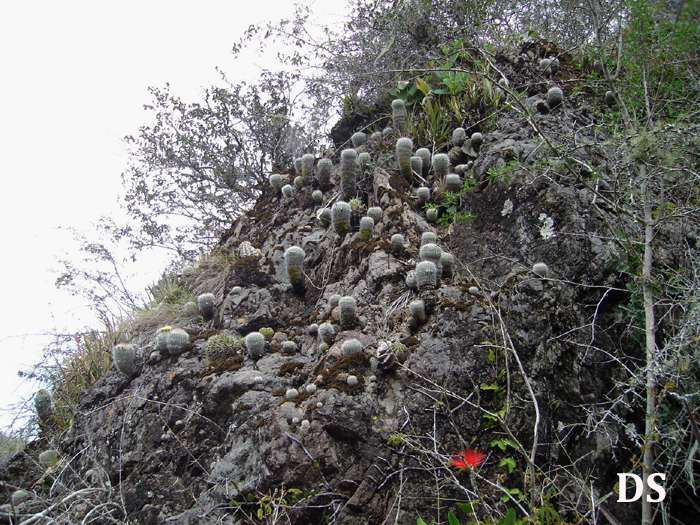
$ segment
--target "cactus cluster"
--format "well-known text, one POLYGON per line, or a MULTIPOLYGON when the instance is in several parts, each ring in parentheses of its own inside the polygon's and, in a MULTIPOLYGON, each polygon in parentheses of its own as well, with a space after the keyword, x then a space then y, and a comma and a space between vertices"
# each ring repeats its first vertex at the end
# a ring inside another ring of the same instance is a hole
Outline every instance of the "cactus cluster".
POLYGON ((218 334, 209 338, 204 346, 205 355, 210 362, 220 359, 230 359, 233 357, 242 353, 243 348, 240 342, 240 336, 228 334, 218 334))
POLYGON ((287 184, 282 187, 282 192, 283 196, 287 198, 291 198, 293 197, 295 192, 294 187, 288 184, 287 184))
POLYGON ((167 350, 170 355, 178 355, 185 351, 189 342, 189 335, 183 328, 172 328, 167 332, 166 339, 166 346, 167 350))
POLYGON ((400 343, 393 343, 384 341, 379 344, 377 348, 376 356, 381 367, 387 370, 393 370, 399 365, 404 363, 408 357, 408 353, 404 345, 400 343))
POLYGON ((333 326, 329 323, 322 323, 318 328, 318 334, 322 341, 328 343, 332 343, 335 337, 335 330, 333 326))
POLYGON ((555 108, 562 104, 563 100, 563 91, 558 87, 553 87, 548 90, 547 95, 547 103, 550 108, 555 108))
POLYGON ((305 288, 304 283, 304 276, 303 269, 305 253, 304 253, 303 249, 297 246, 292 246, 285 251, 284 256, 288 278, 294 290, 299 293, 303 293, 305 288))
POLYGON ((355 149, 346 149, 341 152, 340 167, 340 183, 342 195, 345 200, 349 200, 353 198, 357 191, 357 153, 355 149))
POLYGON ((249 355, 251 359, 256 360, 260 359, 263 355, 265 350, 265 337, 261 333, 257 332, 250 332, 245 338, 245 345, 249 355))
POLYGON ((452 140, 453 144, 457 147, 461 147, 466 141, 466 133, 463 127, 458 127, 453 131, 452 136, 452 140))

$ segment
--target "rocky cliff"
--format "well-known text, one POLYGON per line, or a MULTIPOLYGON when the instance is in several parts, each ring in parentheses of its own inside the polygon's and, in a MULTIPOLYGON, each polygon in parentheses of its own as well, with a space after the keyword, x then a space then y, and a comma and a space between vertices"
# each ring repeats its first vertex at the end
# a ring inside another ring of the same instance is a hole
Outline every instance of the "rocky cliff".
MULTIPOLYGON (((444 184, 430 172, 424 182, 405 180, 394 157, 395 137, 385 136, 358 147, 372 158, 357 178, 349 232, 344 235, 318 213, 342 199, 338 158, 333 158, 332 185, 317 203, 312 194, 320 185, 314 177, 291 192, 265 186, 256 205, 233 225, 213 252, 179 280, 182 287, 196 294, 214 293, 214 318, 205 322, 184 312, 167 323, 187 329, 190 340, 181 353, 156 350, 156 336, 163 323, 141 324, 128 342, 138 347, 138 371, 129 376, 113 368, 83 395, 70 435, 59 446, 64 461, 48 474, 31 461, 32 452, 14 458, 5 468, 16 487, 31 480, 44 497, 16 505, 25 514, 44 511, 59 523, 73 523, 99 515, 102 523, 270 523, 415 524, 418 517, 445 523, 450 509, 466 522, 499 523, 509 507, 538 523, 555 523, 539 516, 555 511, 563 522, 594 523, 601 512, 610 513, 621 523, 637 523, 637 506, 617 504, 612 489, 619 473, 633 469, 633 424, 641 431, 643 415, 608 402, 618 397, 617 384, 627 378, 627 366, 644 356, 621 306, 629 301, 624 275, 616 270, 622 255, 613 232, 623 225, 632 232, 636 226, 607 205, 615 187, 605 161, 614 154, 597 124, 606 112, 600 95, 579 84, 568 55, 561 53, 562 70, 552 78, 542 75, 538 60, 549 51, 531 43, 517 52, 500 54, 495 66, 508 77, 510 91, 523 94, 524 107, 503 105, 494 119, 476 123, 466 133, 482 132, 483 142, 469 140, 449 151, 453 166, 471 163, 475 184, 454 205, 471 219, 430 222, 416 200, 417 186, 430 186, 432 203, 444 203, 444 184), (413 283, 423 244, 436 245, 446 255, 433 282, 413 283), (578 165, 566 166, 550 161, 543 135, 555 145, 577 145, 578 165), (284 253, 293 246, 303 249, 302 280, 292 287, 284 253), (257 331, 266 335, 262 356, 256 359, 239 339, 257 331), (453 459, 466 450, 486 453, 484 462, 465 455, 466 469, 455 468, 453 459), (372 232, 363 236, 359 230, 361 218, 378 206, 372 232), (563 104, 546 104, 546 92, 556 83, 563 88, 563 104), (211 353, 213 336, 232 335, 219 354, 211 353), (456 504, 471 505, 471 519, 456 504)), ((678 262, 690 233, 669 231, 664 256, 678 262)), ((440 214, 449 220, 450 209, 442 205, 440 214)), ((292 186, 294 174, 282 176, 292 186)))

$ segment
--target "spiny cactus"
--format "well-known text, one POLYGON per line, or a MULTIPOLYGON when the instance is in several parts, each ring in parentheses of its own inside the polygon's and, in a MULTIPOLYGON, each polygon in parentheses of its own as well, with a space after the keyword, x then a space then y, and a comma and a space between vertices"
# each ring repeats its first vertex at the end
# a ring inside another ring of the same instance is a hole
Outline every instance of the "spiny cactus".
POLYGON ((239 258, 254 257, 259 256, 259 252, 249 241, 245 240, 239 244, 238 249, 239 258))
POLYGON ((297 158, 295 159, 294 160, 294 166, 296 173, 301 173, 302 167, 302 158, 297 158))
POLYGON ((348 375, 346 382, 348 386, 353 387, 357 385, 358 383, 358 378, 354 375, 348 375))
POLYGON ((362 351, 362 346, 361 342, 356 339, 349 339, 344 341, 341 347, 341 351, 343 356, 352 354, 357 353, 362 351))
POLYGON ((336 233, 342 237, 350 231, 350 225, 351 207, 347 202, 339 201, 332 206, 331 213, 332 223, 336 233))
POLYGON ((301 175, 303 179, 304 185, 310 185, 311 183, 314 170, 314 166, 315 158, 313 154, 306 154, 302 156, 302 166, 301 175))
POLYGON ((602 77, 604 70, 602 61, 596 60, 593 65, 593 71, 602 77))
POLYGON ((471 147, 476 151, 478 151, 481 146, 483 142, 483 136, 480 132, 477 132, 473 133, 470 139, 471 147))
POLYGON ((614 107, 616 104, 614 93, 611 91, 607 91, 605 94, 605 101, 606 105, 610 107, 614 107))
POLYGON ((534 264, 532 269, 533 273, 534 273, 539 276, 545 278, 547 277, 549 273, 549 269, 547 265, 543 262, 539 262, 534 264))
POLYGON ((428 243, 420 247, 419 254, 421 261, 430 261, 435 265, 437 273, 436 280, 436 286, 439 287, 442 274, 442 269, 441 258, 443 253, 441 248, 435 244, 431 243, 428 243))
POLYGON ((371 161, 371 158, 370 154, 366 152, 363 152, 358 155, 357 161, 359 170, 361 174, 365 174, 368 168, 371 161))
POLYGON ((304 275, 303 270, 305 253, 301 247, 293 246, 284 251, 284 255, 287 273, 290 282, 294 290, 299 293, 303 292, 305 288, 304 283, 304 275))
POLYGON ((372 134, 370 137, 370 141, 375 142, 375 143, 380 141, 382 138, 382 133, 378 131, 373 133, 372 134))
POLYGON ((354 148, 358 148, 361 146, 365 145, 367 141, 367 135, 363 132, 360 131, 353 134, 351 138, 351 142, 352 142, 354 148))
POLYGON ((357 191, 357 152, 353 149, 346 149, 341 152, 340 167, 340 181, 342 194, 344 199, 348 200, 353 198, 357 191))
POLYGON ((425 148, 420 148, 416 151, 416 155, 422 159, 422 173, 423 178, 427 178, 431 164, 431 153, 429 149, 425 148))
POLYGON ((183 305, 182 312, 185 316, 190 317, 196 317, 200 315, 200 311, 196 303, 192 301, 189 301, 183 305))
POLYGON ((400 171, 402 175, 408 182, 412 182, 413 178, 413 172, 411 168, 411 159, 413 148, 413 143, 411 139, 406 137, 402 137, 397 140, 396 147, 396 155, 400 171))
POLYGON ((294 187, 288 184, 287 184, 282 187, 282 192, 283 196, 287 198, 291 198, 293 197, 295 192, 294 187))
POLYGON ((392 252, 395 254, 400 254, 404 249, 405 240, 403 234, 394 234, 391 238, 392 252))
POLYGON ((245 338, 245 342, 246 348, 251 359, 256 360, 260 359, 263 356, 265 348, 265 338, 261 333, 257 332, 250 332, 245 338))
POLYGON ((286 390, 285 397, 288 399, 292 399, 298 396, 299 394, 298 390, 295 388, 291 388, 286 390))
POLYGON ((259 329, 259 332, 264 336, 267 341, 271 341, 274 336, 274 329, 270 327, 263 327, 259 329))
POLYGON ((462 181, 459 175, 454 173, 446 175, 445 180, 445 190, 452 192, 458 192, 461 187, 462 181))
POLYGON ((55 467, 58 463, 60 458, 59 451, 52 449, 43 451, 43 452, 39 454, 38 459, 39 464, 45 468, 51 468, 55 467))
POLYGON ((387 138, 393 135, 394 133, 394 128, 390 127, 386 127, 383 131, 382 129, 382 136, 383 138, 387 138))
POLYGON ((186 346, 189 342, 189 335, 183 328, 173 328, 167 332, 166 343, 167 349, 170 355, 178 355, 185 351, 186 346))
POLYGON ((287 355, 292 355, 296 353, 298 349, 298 348, 297 344, 293 341, 284 341, 282 344, 281 350, 282 354, 287 355))
POLYGON ((329 323, 323 323, 319 325, 318 334, 322 341, 329 343, 333 342, 335 335, 335 330, 333 326, 329 323))
POLYGON ((555 58, 552 58, 550 62, 550 66, 551 74, 554 75, 559 71, 560 66, 560 62, 558 58, 554 57, 555 58))
POLYGON ((131 376, 135 374, 137 370, 136 359, 136 346, 129 344, 119 344, 114 347, 112 354, 113 360, 118 370, 127 376, 131 376))
POLYGON ((329 305, 333 308, 339 305, 339 302, 342 296, 339 294, 334 294, 330 296, 329 301, 329 305))
POLYGON ((552 74, 551 61, 551 60, 547 58, 543 58, 545 59, 540 60, 539 67, 540 65, 540 70, 544 75, 549 76, 552 74))
POLYGON ((421 241, 420 245, 422 246, 426 244, 435 244, 437 241, 437 237, 435 233, 431 232, 424 232, 421 236, 421 241))
POLYGON ((466 133, 464 128, 458 127, 453 131, 452 136, 452 140, 453 144, 457 147, 461 147, 466 140, 466 133))
POLYGON ((426 203, 430 200, 430 188, 423 186, 418 188, 416 193, 417 195, 416 204, 420 209, 426 203))
POLYGON ((193 276, 196 272, 196 271, 193 265, 189 264, 186 264, 182 269, 182 276, 186 278, 189 277, 193 276))
POLYGON ((413 155, 410 159, 410 166, 413 173, 417 174, 422 175, 423 167, 423 159, 417 155, 413 155))
POLYGON ((436 285, 438 273, 435 264, 431 261, 422 261, 416 265, 415 274, 416 284, 419 291, 430 289, 434 289, 436 285))
POLYGON ((37 391, 34 397, 34 404, 37 415, 40 421, 45 422, 49 420, 53 414, 54 406, 53 401, 49 393, 43 389, 37 391))
POLYGON ((281 175, 279 174, 271 174, 269 177, 269 181, 272 187, 278 190, 282 188, 283 184, 283 179, 281 175))
POLYGON ((312 197, 315 202, 319 204, 323 202, 323 192, 320 190, 316 190, 312 192, 312 197))
POLYGON ((204 346, 205 354, 210 363, 220 359, 230 359, 239 354, 242 353, 243 348, 240 342, 240 336, 228 334, 218 334, 209 338, 204 346))
POLYGON ((427 319, 425 309, 425 305, 423 300, 415 300, 410 303, 409 307, 412 315, 420 323, 425 323, 427 319))
POLYGON ((447 175, 449 167, 450 162, 448 154, 435 154, 432 159, 432 165, 433 169, 436 179, 441 180, 447 175))
POLYGON ((401 99, 396 99, 392 101, 392 123, 394 130, 397 134, 402 135, 406 133, 406 121, 405 102, 401 99))
POLYGON ((317 213, 317 218, 322 225, 326 227, 330 225, 332 221, 332 214, 330 208, 321 208, 317 213))
POLYGON ((414 270, 410 270, 407 274, 405 281, 406 285, 409 289, 417 289, 417 287, 416 274, 414 270))
POLYGON ((426 210, 426 218, 427 218, 429 222, 436 222, 436 221, 438 217, 439 210, 436 208, 430 208, 426 210))
POLYGON ((360 221, 360 236, 361 240, 365 242, 369 241, 372 237, 374 232, 374 221, 371 217, 363 217, 360 221))
POLYGON ((305 182, 303 177, 301 176, 296 176, 294 179, 294 184, 295 188, 300 189, 304 187, 305 186, 305 182))
POLYGON ((325 191, 330 188, 330 179, 332 164, 332 160, 325 158, 318 161, 317 168, 317 177, 319 184, 320 189, 325 191))
POLYGON ((367 211, 367 215, 373 219, 376 226, 376 224, 381 220, 383 215, 383 211, 381 207, 375 207, 370 207, 367 211))
POLYGON ((440 263, 442 267, 442 278, 451 278, 453 274, 454 257, 451 253, 443 252, 440 259, 440 263))
POLYGON ((553 87, 548 90, 547 95, 547 102, 550 108, 554 108, 562 104, 563 100, 563 91, 558 87, 553 87))
POLYGON ((346 330, 354 326, 356 319, 357 312, 356 307, 356 302, 354 298, 350 296, 346 296, 341 298, 339 302, 340 324, 342 328, 346 330))
POLYGON ((309 394, 313 395, 317 390, 317 386, 313 383, 310 384, 306 386, 306 390, 309 394))
POLYGON ((214 316, 215 296, 211 293, 205 293, 197 296, 197 305, 205 321, 211 320, 214 316))
MULTIPOLYGON (((173 328, 170 326, 164 326, 159 329, 156 335, 156 339, 155 350, 163 352, 163 351, 167 351, 167 340, 168 332, 173 328)), ((198 314, 199 311, 195 304, 195 308, 198 314)))

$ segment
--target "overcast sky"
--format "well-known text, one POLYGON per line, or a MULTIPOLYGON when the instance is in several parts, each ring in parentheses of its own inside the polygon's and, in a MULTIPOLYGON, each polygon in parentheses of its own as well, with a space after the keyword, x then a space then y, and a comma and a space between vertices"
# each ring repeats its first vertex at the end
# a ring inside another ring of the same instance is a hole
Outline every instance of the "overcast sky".
MULTIPOLYGON (((276 20, 293 13, 292 2, 280 0, 259 0, 255 2, 208 0, 189 2, 169 0, 123 0, 111 3, 69 0, 61 2, 41 0, 22 2, 3 2, 0 6, 0 97, 3 107, 0 124, 2 250, 0 269, 5 294, 0 317, 0 409, 8 406, 36 386, 22 385, 15 372, 37 361, 47 340, 44 335, 54 329, 71 332, 85 328, 92 317, 83 303, 54 288, 59 257, 77 257, 77 245, 57 226, 71 226, 87 232, 100 215, 120 215, 116 199, 122 192, 120 176, 127 162, 121 137, 135 133, 147 117, 142 105, 151 101, 146 88, 170 83, 172 92, 186 101, 199 100, 203 86, 219 81, 217 66, 226 72, 230 81, 257 76, 254 64, 234 59, 229 50, 250 24, 265 20, 276 20)), ((315 0, 313 10, 326 20, 334 21, 332 13, 342 8, 338 1, 315 0)), ((154 282, 164 267, 155 262, 141 275, 144 283, 154 282)), ((8 424, 8 413, 0 413, 0 428, 8 424)))

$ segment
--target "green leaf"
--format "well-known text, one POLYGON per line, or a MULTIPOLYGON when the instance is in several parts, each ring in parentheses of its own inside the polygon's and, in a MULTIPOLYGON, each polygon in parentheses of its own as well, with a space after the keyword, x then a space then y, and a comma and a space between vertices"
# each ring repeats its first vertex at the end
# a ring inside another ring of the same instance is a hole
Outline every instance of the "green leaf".
POLYGON ((448 513, 448 519, 449 525, 460 525, 459 522, 459 521, 453 513, 451 509, 448 513))
POLYGON ((515 461, 512 458, 508 457, 503 459, 499 462, 499 466, 505 466, 508 468, 509 474, 513 471, 516 465, 515 461))
POLYGON ((467 503, 462 503, 456 502, 456 506, 466 513, 470 514, 473 513, 473 508, 471 504, 467 503))

